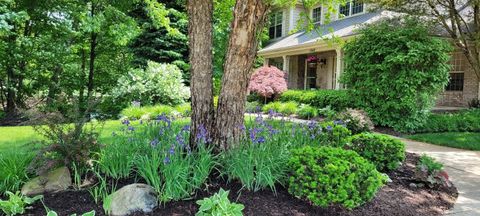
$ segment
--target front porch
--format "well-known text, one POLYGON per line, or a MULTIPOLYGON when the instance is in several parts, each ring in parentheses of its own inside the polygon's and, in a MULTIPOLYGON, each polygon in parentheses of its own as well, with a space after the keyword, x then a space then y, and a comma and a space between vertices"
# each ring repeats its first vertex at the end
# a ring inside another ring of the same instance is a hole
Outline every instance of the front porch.
POLYGON ((342 72, 342 51, 339 49, 331 49, 329 50, 316 51, 301 53, 294 55, 275 56, 265 57, 265 65, 271 66, 275 66, 287 73, 287 81, 289 89, 316 90, 314 89, 341 89, 342 87, 339 82, 339 78, 342 72), (316 57, 316 61, 308 61, 309 56, 311 58, 316 57))

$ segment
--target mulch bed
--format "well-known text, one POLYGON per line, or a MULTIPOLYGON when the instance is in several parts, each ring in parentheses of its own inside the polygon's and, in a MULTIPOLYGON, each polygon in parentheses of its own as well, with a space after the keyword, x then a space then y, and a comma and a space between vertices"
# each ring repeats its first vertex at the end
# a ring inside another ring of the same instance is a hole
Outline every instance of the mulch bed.
MULTIPOLYGON (((290 195, 284 187, 278 186, 276 194, 269 190, 259 191, 255 193, 241 189, 241 185, 237 183, 226 184, 222 179, 211 180, 208 186, 196 195, 196 199, 207 197, 223 188, 230 191, 230 200, 245 204, 244 215, 264 216, 269 215, 296 215, 301 216, 312 215, 323 215, 362 216, 382 215, 396 216, 443 215, 446 210, 452 208, 458 196, 457 188, 453 187, 424 188, 410 187, 410 183, 417 183, 413 177, 416 163, 419 159, 418 155, 407 153, 407 160, 399 169, 388 174, 393 181, 384 186, 372 201, 356 209, 349 211, 337 206, 326 208, 315 207, 290 195)), ((101 206, 95 204, 88 191, 69 191, 60 193, 45 195, 45 205, 54 210, 60 215, 69 215, 75 213, 83 213, 94 210, 100 215, 104 214, 101 206)), ((154 212, 146 215, 194 215, 198 209, 194 199, 182 201, 171 202, 157 208, 154 212)), ((39 202, 34 205, 32 209, 28 211, 26 215, 46 215, 43 205, 39 202)), ((140 212, 134 215, 145 215, 140 212)), ((124 181, 121 185, 128 183, 124 181)))

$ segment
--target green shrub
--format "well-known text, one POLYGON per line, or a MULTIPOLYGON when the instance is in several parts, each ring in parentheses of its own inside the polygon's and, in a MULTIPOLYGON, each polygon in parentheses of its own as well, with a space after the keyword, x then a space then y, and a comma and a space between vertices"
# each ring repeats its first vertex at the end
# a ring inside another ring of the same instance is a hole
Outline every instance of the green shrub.
POLYGON ((8 200, 1 200, 0 198, 0 208, 6 215, 10 216, 20 214, 24 214, 27 207, 37 201, 43 198, 43 196, 41 195, 36 196, 32 198, 25 196, 21 195, 19 191, 18 190, 15 194, 11 192, 8 191, 6 192, 9 198, 8 200))
POLYGON ((176 109, 180 110, 179 113, 180 115, 182 110, 185 114, 189 112, 188 108, 183 105, 179 105, 179 106, 174 108, 166 105, 157 105, 155 106, 147 106, 143 107, 131 106, 123 110, 122 110, 121 114, 122 116, 131 120, 136 120, 141 119, 146 120, 153 119, 160 115, 165 115, 171 117, 175 114, 176 109))
POLYGON ((317 90, 313 91, 293 90, 289 90, 281 94, 279 101, 287 102, 292 101, 296 102, 300 104, 305 104, 313 106, 313 107, 322 108, 329 106, 333 109, 338 111, 343 110, 347 108, 353 108, 354 104, 352 103, 352 99, 347 90, 317 90))
POLYGON ((450 61, 452 48, 449 42, 441 38, 433 37, 427 28, 414 19, 404 19, 406 21, 388 20, 369 25, 359 31, 359 36, 345 44, 345 72, 341 78, 341 82, 347 85, 351 93, 350 97, 355 98, 359 108, 365 109, 376 125, 388 126, 400 131, 410 131, 421 125, 427 119, 427 112, 433 105, 438 94, 443 90, 449 79, 450 61))
POLYGON ((374 134, 370 133, 361 133, 363 134, 358 134, 352 137, 349 144, 347 148, 350 150, 356 151, 359 155, 365 158, 370 161, 376 166, 378 171, 384 171, 395 170, 405 159, 405 144, 399 140, 390 137, 385 135, 374 134))
POLYGON ((333 119, 337 121, 343 122, 350 131, 354 134, 358 134, 364 132, 369 132, 373 130, 374 128, 373 122, 371 120, 368 116, 367 113, 361 110, 350 109, 346 109, 348 110, 342 112, 337 115, 334 115, 333 119))
POLYGON ((291 115, 296 113, 298 109, 298 104, 295 102, 286 102, 281 104, 279 112, 282 114, 287 115, 291 115))
POLYGON ((305 119, 309 119, 317 117, 319 115, 318 113, 318 109, 309 105, 302 104, 297 111, 298 118, 299 117, 305 119))
POLYGON ((50 113, 38 118, 34 130, 43 137, 41 144, 41 148, 34 159, 31 163, 29 169, 36 171, 39 175, 61 166, 65 166, 73 170, 74 167, 80 170, 85 170, 93 160, 97 159, 102 146, 98 141, 99 133, 98 127, 103 126, 99 123, 92 122, 87 124, 86 119, 82 116, 76 117, 71 125, 66 122, 70 123, 70 119, 59 113, 50 113))
POLYGON ((456 113, 431 114, 428 118, 425 124, 413 131, 419 133, 453 132, 480 132, 480 109, 473 109, 471 110, 463 111, 456 113))
POLYGON ((262 108, 263 104, 261 104, 261 103, 257 101, 252 101, 254 102, 248 102, 246 103, 246 107, 245 109, 247 113, 257 113, 262 111, 262 108))
POLYGON ((300 149, 293 150, 288 166, 291 175, 289 179, 288 188, 289 192, 295 196, 311 201, 315 205, 326 207, 330 205, 338 204, 350 209, 357 207, 371 200, 384 183, 385 177, 375 169, 374 165, 354 152, 337 148, 327 147, 312 147, 308 146, 300 149))
POLYGON ((262 111, 265 113, 270 113, 268 112, 272 111, 276 113, 280 113, 281 107, 282 107, 282 103, 280 102, 271 102, 273 103, 269 103, 263 106, 262 111))
POLYGON ((245 207, 241 204, 231 203, 229 199, 228 200, 229 191, 224 191, 223 189, 219 189, 221 190, 209 198, 205 198, 196 202, 200 206, 196 216, 223 216, 221 215, 228 216, 243 216, 242 211, 245 207))
POLYGON ((348 140, 351 135, 351 131, 346 128, 346 126, 337 122, 325 122, 320 124, 320 131, 316 132, 319 134, 316 139, 319 139, 322 144, 327 145, 333 147, 341 147, 345 145, 348 141, 348 140))
POLYGON ((178 105, 174 107, 174 110, 179 113, 181 117, 190 117, 191 113, 192 113, 191 106, 189 103, 183 103, 185 104, 178 105))
POLYGON ((190 91, 188 87, 183 84, 182 72, 177 66, 169 64, 162 64, 154 62, 148 62, 148 66, 145 70, 139 69, 130 71, 127 75, 122 76, 118 80, 117 86, 112 91, 112 95, 119 100, 128 101, 139 101, 143 105, 150 105, 159 103, 169 105, 175 105, 182 104, 190 98, 190 91))

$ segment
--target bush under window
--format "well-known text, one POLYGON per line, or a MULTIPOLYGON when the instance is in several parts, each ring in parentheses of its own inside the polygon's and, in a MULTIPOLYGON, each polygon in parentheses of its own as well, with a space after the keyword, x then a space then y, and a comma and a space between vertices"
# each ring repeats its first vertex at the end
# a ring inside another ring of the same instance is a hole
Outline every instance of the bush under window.
POLYGON ((449 62, 452 49, 450 44, 445 40, 431 36, 426 27, 414 20, 408 18, 403 20, 389 20, 370 25, 360 30, 360 36, 348 42, 345 46, 345 71, 341 80, 352 92, 351 97, 355 99, 360 107, 368 113, 376 125, 388 126, 401 131, 409 131, 421 125, 426 119, 428 111, 434 104, 436 97, 444 88, 448 82, 450 66, 449 62))

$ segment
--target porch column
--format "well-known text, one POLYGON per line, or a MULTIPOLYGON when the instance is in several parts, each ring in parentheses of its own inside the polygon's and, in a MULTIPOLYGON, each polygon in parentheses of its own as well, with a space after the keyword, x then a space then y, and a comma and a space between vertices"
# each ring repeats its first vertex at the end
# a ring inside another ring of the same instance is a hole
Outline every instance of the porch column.
POLYGON ((287 73, 287 74, 289 73, 290 61, 290 56, 283 56, 283 71, 287 73))
POLYGON ((283 70, 286 74, 287 83, 289 82, 290 78, 290 56, 283 56, 283 70))
POLYGON ((264 66, 268 67, 269 65, 269 59, 268 58, 264 58, 264 61, 263 66, 264 66))
POLYGON ((337 60, 336 64, 335 79, 335 89, 337 89, 337 90, 341 88, 339 80, 342 72, 343 72, 343 54, 341 48, 337 48, 336 51, 336 56, 337 54, 336 60, 337 60))

